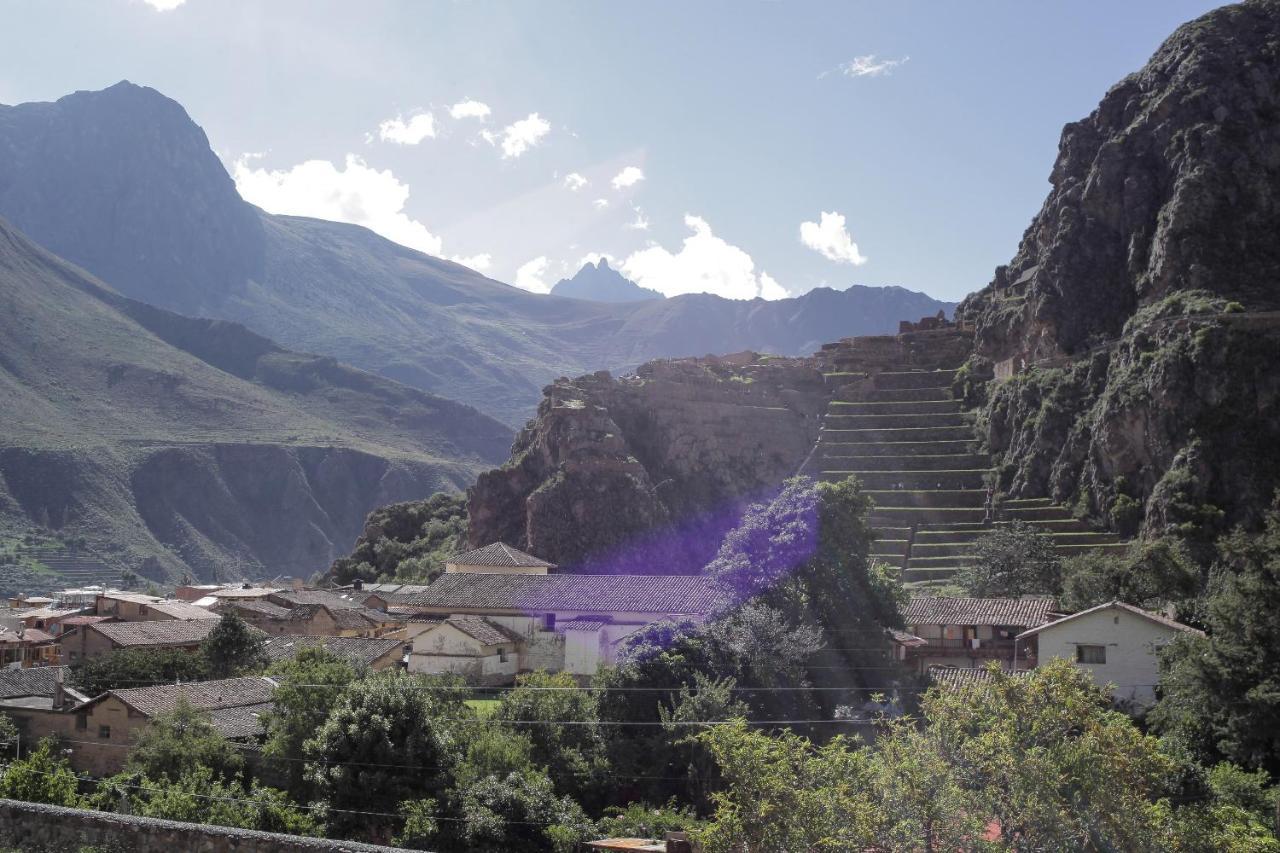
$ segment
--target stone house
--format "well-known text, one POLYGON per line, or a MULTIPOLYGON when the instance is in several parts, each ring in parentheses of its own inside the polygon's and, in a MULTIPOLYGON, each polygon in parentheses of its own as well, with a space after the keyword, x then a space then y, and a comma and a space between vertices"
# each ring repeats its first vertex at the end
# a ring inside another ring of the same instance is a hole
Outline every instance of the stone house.
POLYGON ((207 711, 214 728, 230 741, 252 741, 262 732, 261 716, 270 710, 275 683, 263 677, 247 677, 176 685, 162 685, 114 690, 80 703, 60 707, 5 709, 19 725, 24 737, 41 738, 50 735, 60 737, 70 750, 69 759, 74 770, 100 777, 119 772, 123 767, 138 731, 159 714, 172 711, 183 698, 192 706, 207 711))
POLYGON ((215 620, 202 619, 198 620, 174 620, 131 622, 102 622, 83 626, 71 634, 62 638, 62 646, 66 663, 73 663, 123 648, 180 648, 194 652, 219 622, 215 620))
POLYGON ((460 572, 545 575, 554 570, 555 565, 500 542, 496 542, 486 546, 451 557, 445 562, 445 573, 460 572))
POLYGON ((232 599, 221 601, 215 608, 220 612, 233 611, 248 623, 270 636, 289 635, 342 637, 378 637, 398 627, 400 623, 385 613, 373 610, 353 601, 324 591, 277 592, 264 599, 232 599))
MULTIPOLYGON (((453 671, 458 656, 472 658, 464 667, 473 672, 478 664, 487 681, 533 670, 566 671, 585 678, 595 674, 600 665, 616 662, 620 643, 646 625, 665 620, 703 621, 713 609, 717 596, 710 579, 696 576, 630 575, 512 574, 456 572, 444 574, 411 602, 419 617, 444 623, 430 626, 413 636, 408 668, 413 672, 453 671), (460 627, 457 617, 478 617, 493 630, 482 628, 475 621, 460 627), (515 636, 514 663, 508 650, 508 636, 515 636)), ((415 634, 412 622, 406 634, 415 634)))
POLYGON ((907 636, 895 636, 896 656, 924 674, 932 666, 980 668, 988 661, 997 660, 1005 670, 1034 668, 1035 664, 1035 648, 1014 645, 1019 634, 1051 622, 1054 599, 1045 597, 992 598, 914 597, 903 610, 907 636))
POLYGON ((1064 658, 1089 671, 1098 685, 1113 685, 1113 696, 1117 701, 1139 708, 1149 707, 1156 699, 1155 688, 1159 679, 1158 652, 1181 633, 1202 634, 1198 630, 1163 616, 1117 601, 1113 601, 1034 627, 1019 634, 1017 638, 1021 659, 1046 661, 1055 658, 1064 658))
POLYGON ((161 599, 153 596, 133 593, 108 592, 97 595, 94 610, 97 615, 128 622, 147 621, 217 619, 217 615, 206 609, 185 601, 161 599))
POLYGON ((0 668, 11 667, 21 668, 54 666, 60 663, 60 648, 55 637, 40 628, 23 628, 12 630, 0 628, 0 668))
POLYGON ((402 666, 407 649, 403 640, 389 637, 375 638, 351 637, 332 637, 293 635, 270 636, 265 642, 264 649, 271 662, 291 659, 304 648, 321 647, 337 656, 345 659, 358 670, 366 668, 377 672, 402 666))

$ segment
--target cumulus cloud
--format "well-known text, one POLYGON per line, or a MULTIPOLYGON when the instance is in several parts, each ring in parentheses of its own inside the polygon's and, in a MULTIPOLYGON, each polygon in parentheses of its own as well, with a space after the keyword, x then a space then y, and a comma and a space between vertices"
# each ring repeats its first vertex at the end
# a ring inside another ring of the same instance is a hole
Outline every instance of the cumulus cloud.
POLYGON ((147 5, 160 12, 166 12, 171 11, 183 5, 187 0, 143 0, 147 5))
POLYGON ((612 179, 611 184, 615 190, 619 190, 633 186, 645 179, 644 173, 639 167, 633 166, 628 166, 623 169, 612 179))
POLYGON ((855 57, 855 58, 819 75, 820 79, 832 73, 837 73, 853 78, 889 76, 893 70, 909 61, 909 57, 905 56, 899 59, 880 59, 874 54, 855 57))
POLYGON ((649 221, 639 206, 633 206, 633 210, 636 216, 634 220, 628 223, 626 227, 635 230, 648 230, 650 225, 649 221))
POLYGON ((777 299, 787 295, 785 289, 764 271, 757 272, 754 261, 747 252, 714 235, 711 226, 701 217, 685 214, 684 223, 693 233, 685 238, 679 251, 674 253, 656 244, 628 256, 622 265, 623 274, 642 286, 657 290, 667 296, 705 292, 735 299, 748 299, 758 297, 777 299))
POLYGON ((309 160, 286 170, 252 168, 252 155, 243 156, 235 162, 233 171, 237 190, 244 199, 272 213, 307 216, 362 225, 395 242, 434 255, 441 254, 442 240, 403 211, 411 190, 390 171, 371 168, 358 156, 348 153, 342 169, 327 160, 309 160))
POLYGON ((519 267, 516 272, 514 284, 518 287, 534 293, 545 294, 550 292, 550 287, 545 280, 549 267, 548 257, 540 256, 529 261, 519 267))
POLYGON ((477 271, 483 272, 489 269, 492 263, 492 256, 488 253, 481 253, 470 256, 464 256, 454 255, 449 257, 449 260, 477 271))
POLYGON ((840 212, 821 212, 819 222, 804 221, 800 226, 800 239, 805 246, 818 252, 826 258, 836 262, 857 265, 864 264, 867 259, 860 252, 847 229, 845 217, 840 212))
POLYGON ((577 191, 587 186, 590 183, 586 177, 577 172, 573 172, 566 175, 563 180, 564 186, 572 191, 577 191))
POLYGON ((405 145, 417 145, 425 138, 434 138, 436 134, 434 116, 429 113, 422 113, 412 116, 407 122, 400 116, 382 122, 379 127, 379 137, 382 141, 405 145))
POLYGON ((454 104, 449 109, 450 116, 454 119, 475 118, 482 120, 486 119, 491 113, 490 107, 486 104, 475 100, 465 100, 454 104))
POLYGON ((486 131, 481 134, 486 141, 494 145, 500 145, 503 159, 517 158, 536 145, 550 132, 551 125, 537 113, 532 114, 507 126, 499 133, 486 131))
POLYGON ((610 205, 609 199, 604 198, 598 198, 593 201, 593 206, 598 210, 606 210, 610 205))

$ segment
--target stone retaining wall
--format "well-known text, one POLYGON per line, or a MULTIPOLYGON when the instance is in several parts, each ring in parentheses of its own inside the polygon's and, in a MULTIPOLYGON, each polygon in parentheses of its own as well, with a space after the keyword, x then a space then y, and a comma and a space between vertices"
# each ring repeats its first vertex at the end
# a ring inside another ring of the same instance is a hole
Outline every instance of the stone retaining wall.
POLYGON ((0 850, 14 848, 22 851, 53 852, 78 851, 85 847, 100 853, 209 853, 317 853, 321 851, 348 851, 352 853, 376 853, 397 848, 163 820, 0 799, 0 850))

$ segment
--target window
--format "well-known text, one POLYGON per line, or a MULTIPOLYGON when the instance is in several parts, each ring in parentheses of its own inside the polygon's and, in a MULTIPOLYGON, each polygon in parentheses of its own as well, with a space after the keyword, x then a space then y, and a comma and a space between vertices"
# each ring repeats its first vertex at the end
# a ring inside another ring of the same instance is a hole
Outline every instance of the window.
POLYGON ((543 618, 543 627, 545 631, 551 631, 555 629, 556 623, 556 615, 553 613, 546 613, 543 618))
POLYGON ((1099 645, 1077 645, 1077 662, 1084 664, 1106 664, 1106 647, 1099 645))
POLYGON ((76 730, 87 730, 88 726, 88 722, 87 715, 83 714, 79 714, 76 718, 76 730))
POLYGON ((100 739, 109 739, 111 735, 111 727, 108 725, 100 725, 98 731, 98 735, 100 739))
POLYGON ((499 647, 498 652, 498 658, 500 663, 507 663, 507 651, 504 647, 499 647))

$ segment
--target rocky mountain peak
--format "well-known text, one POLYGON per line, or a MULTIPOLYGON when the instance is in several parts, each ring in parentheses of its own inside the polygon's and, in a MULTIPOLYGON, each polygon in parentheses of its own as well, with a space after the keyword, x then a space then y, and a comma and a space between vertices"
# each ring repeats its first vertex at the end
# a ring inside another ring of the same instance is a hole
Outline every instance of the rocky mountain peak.
POLYGON ((639 286, 612 268, 606 258, 601 258, 594 264, 587 262, 571 279, 562 279, 551 290, 552 295, 606 302, 631 302, 666 298, 660 292, 639 286))

